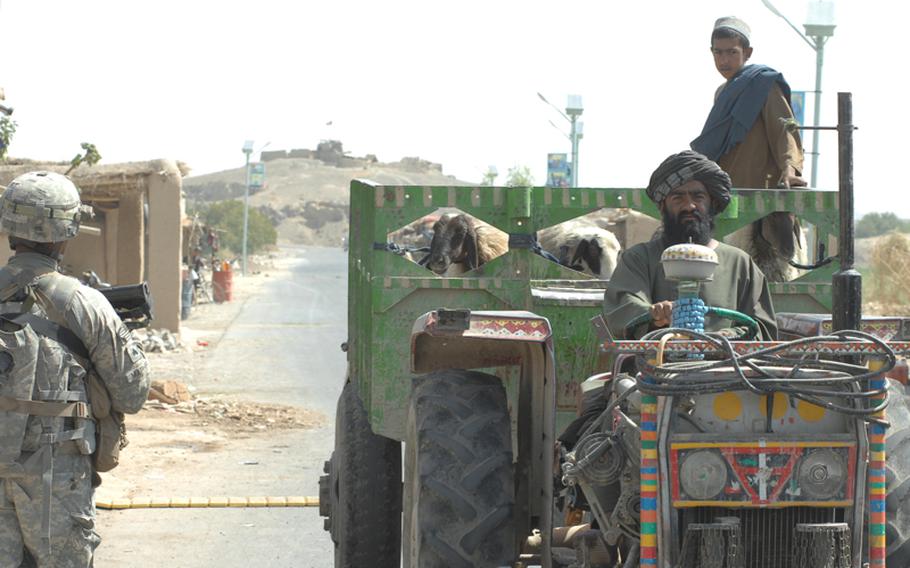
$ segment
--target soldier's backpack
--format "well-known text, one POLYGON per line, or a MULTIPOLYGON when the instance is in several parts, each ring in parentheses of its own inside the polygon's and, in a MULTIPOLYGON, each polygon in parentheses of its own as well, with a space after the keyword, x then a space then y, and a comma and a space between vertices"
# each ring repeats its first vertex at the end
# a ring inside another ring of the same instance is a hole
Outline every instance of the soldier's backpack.
MULTIPOLYGON (((106 387, 93 370, 88 350, 79 338, 71 331, 48 317, 27 312, 35 302, 35 288, 40 287, 45 294, 56 298, 55 304, 66 305, 81 285, 76 280, 68 278, 56 278, 46 291, 39 283, 39 278, 53 271, 49 267, 42 270, 27 270, 15 275, 13 282, 0 282, 0 305, 3 311, 8 311, 8 302, 13 298, 24 300, 18 313, 10 320, 20 325, 27 324, 37 334, 63 345, 85 371, 85 376, 77 377, 85 383, 87 398, 94 423, 87 426, 90 436, 79 444, 84 453, 93 455, 93 468, 99 472, 108 472, 119 464, 119 451, 127 445, 124 415, 112 408, 110 395, 106 387)), ((63 319, 60 314, 56 314, 59 321, 63 319)))
POLYGON ((27 313, 5 318, 8 322, 20 325, 27 325, 36 334, 53 340, 66 347, 70 353, 77 356, 80 366, 87 371, 81 378, 85 384, 85 392, 89 406, 89 413, 85 418, 93 419, 94 424, 86 424, 86 437, 93 435, 93 439, 83 439, 80 448, 84 453, 92 455, 93 468, 99 472, 108 472, 119 465, 120 450, 128 444, 125 427, 124 414, 112 408, 110 395, 106 387, 96 373, 92 372, 88 350, 77 336, 68 329, 38 315, 27 313))

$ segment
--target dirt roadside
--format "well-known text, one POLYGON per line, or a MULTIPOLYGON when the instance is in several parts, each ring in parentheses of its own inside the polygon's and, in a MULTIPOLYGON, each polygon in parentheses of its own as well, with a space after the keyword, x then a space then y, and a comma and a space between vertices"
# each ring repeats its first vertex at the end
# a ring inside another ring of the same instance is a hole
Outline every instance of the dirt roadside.
MULTIPOLYGON (((189 387, 194 400, 173 405, 150 400, 138 414, 127 417, 129 445, 123 452, 121 464, 113 471, 102 475, 103 482, 96 492, 96 500, 101 503, 117 499, 185 497, 204 493, 237 494, 238 490, 212 477, 200 478, 200 468, 208 469, 214 463, 275 445, 276 440, 295 432, 323 429, 327 424, 327 416, 315 410, 243 400, 213 392, 199 393, 194 384, 218 382, 218 366, 209 364, 212 353, 247 299, 258 294, 268 282, 283 278, 293 259, 279 253, 252 263, 249 276, 234 278, 234 297, 230 303, 197 305, 182 327, 179 348, 170 352, 148 353, 152 380, 178 380, 189 387), (207 479, 213 487, 206 492, 207 479)), ((238 463, 252 466, 259 463, 245 458, 238 463)))

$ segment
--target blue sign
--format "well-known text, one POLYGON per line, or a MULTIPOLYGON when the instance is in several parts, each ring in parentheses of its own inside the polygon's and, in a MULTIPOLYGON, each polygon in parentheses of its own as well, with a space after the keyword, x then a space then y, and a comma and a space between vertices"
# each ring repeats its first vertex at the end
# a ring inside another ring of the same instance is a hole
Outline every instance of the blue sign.
POLYGON ((568 161, 567 154, 563 153, 548 153, 547 176, 547 187, 566 188, 570 186, 570 167, 568 161))
POLYGON ((791 91, 791 106, 795 119, 800 126, 804 126, 806 91, 791 91))
POLYGON ((265 168, 264 163, 260 162, 251 164, 250 179, 250 188, 256 190, 262 189, 265 183, 265 168))

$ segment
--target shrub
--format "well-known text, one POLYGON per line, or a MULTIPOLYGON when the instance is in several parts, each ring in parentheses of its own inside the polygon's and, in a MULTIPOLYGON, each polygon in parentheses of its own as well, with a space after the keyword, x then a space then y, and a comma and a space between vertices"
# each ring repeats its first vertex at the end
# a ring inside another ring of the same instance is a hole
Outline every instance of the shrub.
POLYGON ((894 212, 879 213, 875 212, 866 214, 856 222, 855 231, 856 238, 864 238, 877 236, 885 234, 891 231, 905 232, 910 231, 910 221, 898 218, 894 212))
MULTIPOLYGON (((218 229, 222 249, 227 249, 238 254, 242 251, 243 221, 243 202, 234 200, 227 200, 204 205, 197 205, 197 210, 203 223, 218 229)), ((248 253, 254 253, 277 242, 277 232, 271 221, 257 209, 250 207, 248 213, 248 253)))
POLYGON ((910 307, 910 240, 903 234, 892 232, 879 240, 872 249, 870 266, 872 274, 867 301, 881 305, 886 310, 896 315, 907 312, 910 307))

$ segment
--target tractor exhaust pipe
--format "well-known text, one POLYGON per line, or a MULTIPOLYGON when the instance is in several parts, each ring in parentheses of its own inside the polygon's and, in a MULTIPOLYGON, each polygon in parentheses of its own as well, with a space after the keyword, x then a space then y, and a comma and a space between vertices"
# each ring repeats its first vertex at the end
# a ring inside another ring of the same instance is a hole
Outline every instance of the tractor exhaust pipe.
POLYGON ((840 270, 833 275, 833 311, 833 330, 855 330, 860 328, 862 316, 862 281, 860 273, 854 269, 854 208, 853 157, 853 132, 855 128, 853 124, 852 93, 838 93, 838 124, 839 214, 840 227, 839 248, 840 270))

